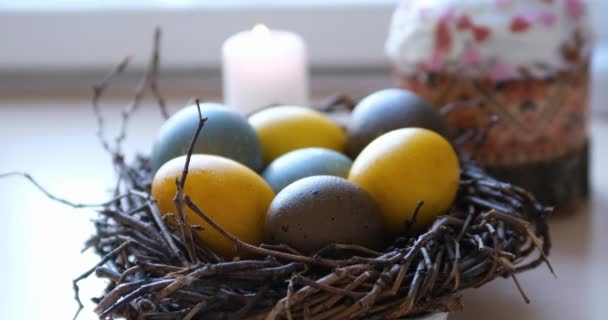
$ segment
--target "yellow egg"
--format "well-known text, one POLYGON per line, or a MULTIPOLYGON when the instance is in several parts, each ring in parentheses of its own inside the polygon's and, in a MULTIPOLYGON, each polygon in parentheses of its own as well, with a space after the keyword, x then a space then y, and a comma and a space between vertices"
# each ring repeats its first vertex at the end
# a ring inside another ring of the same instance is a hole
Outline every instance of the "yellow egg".
MULTIPOLYGON (((263 238, 264 222, 266 212, 274 196, 273 191, 259 175, 245 166, 235 161, 218 156, 210 155, 192 155, 184 191, 202 211, 227 231, 245 242, 254 245, 260 244, 263 238)), ((152 184, 152 194, 157 201, 161 214, 176 213, 173 199, 177 191, 175 181, 182 173, 186 156, 181 156, 166 163, 157 171, 152 184)), ((193 211, 188 208, 184 211, 188 222, 193 225, 201 225, 205 229, 194 231, 196 235, 215 252, 225 257, 232 257, 236 255, 236 250, 232 242, 228 240, 209 225, 193 211)))
POLYGON ((290 151, 302 148, 315 147, 321 147, 341 152, 345 149, 346 133, 340 127, 322 113, 309 108, 294 106, 280 106, 263 110, 256 113, 248 119, 256 131, 261 144, 266 165, 278 157, 290 151))
POLYGON ((445 213, 450 206, 456 194, 459 183, 459 164, 457 156, 450 143, 438 134, 429 130, 418 128, 405 128, 389 132, 372 141, 360 154, 354 162, 349 175, 349 180, 355 183, 372 195, 380 206, 382 210, 386 229, 394 236, 403 233, 406 222, 411 221, 414 212, 418 202, 422 199, 424 203, 417 217, 414 229, 419 230, 430 225, 438 215, 445 213))

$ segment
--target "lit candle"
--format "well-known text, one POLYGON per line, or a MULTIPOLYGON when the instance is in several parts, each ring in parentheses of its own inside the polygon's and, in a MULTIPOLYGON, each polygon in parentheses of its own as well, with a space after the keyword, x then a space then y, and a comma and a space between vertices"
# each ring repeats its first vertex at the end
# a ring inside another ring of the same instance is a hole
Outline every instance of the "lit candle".
POLYGON ((274 104, 308 105, 308 76, 306 47, 302 38, 294 33, 280 30, 269 30, 266 26, 258 24, 251 30, 238 33, 232 36, 225 41, 222 49, 224 102, 245 112, 269 105, 274 104))

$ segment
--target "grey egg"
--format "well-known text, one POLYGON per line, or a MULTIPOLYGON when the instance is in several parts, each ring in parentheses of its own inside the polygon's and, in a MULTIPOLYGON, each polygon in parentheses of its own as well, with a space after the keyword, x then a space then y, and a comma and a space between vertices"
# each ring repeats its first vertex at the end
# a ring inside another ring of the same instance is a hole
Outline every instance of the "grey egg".
POLYGON ((428 129, 447 137, 446 123, 442 116, 434 109, 432 105, 412 92, 402 89, 392 88, 378 91, 371 94, 360 101, 353 111, 351 119, 347 129, 347 150, 349 155, 354 158, 372 141, 383 134, 396 129, 411 127, 416 127, 428 129))
POLYGON ((294 182, 278 193, 269 207, 265 221, 265 234, 267 242, 278 244, 286 244, 304 253, 312 253, 330 244, 339 243, 356 244, 377 249, 384 244, 384 232, 380 209, 373 199, 362 189, 346 179, 333 176, 312 176, 294 182))

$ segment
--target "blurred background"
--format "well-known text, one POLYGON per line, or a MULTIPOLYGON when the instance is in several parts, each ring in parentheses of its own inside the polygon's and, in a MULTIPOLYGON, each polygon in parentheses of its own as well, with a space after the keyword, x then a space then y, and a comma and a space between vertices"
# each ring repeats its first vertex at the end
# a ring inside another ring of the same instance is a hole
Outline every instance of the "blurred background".
MULTIPOLYGON (((275 29, 285 28, 299 33, 307 42, 311 68, 311 94, 316 100, 338 92, 359 96, 392 85, 390 64, 384 54, 384 43, 396 0, 128 0, 0 0, 0 172, 18 170, 30 173, 53 193, 78 202, 98 202, 106 199, 108 189, 115 182, 110 160, 95 139, 95 119, 90 107, 91 87, 126 55, 134 55, 130 70, 114 83, 103 104, 111 131, 132 94, 151 53, 153 28, 159 25, 163 31, 160 86, 173 112, 195 96, 208 100, 221 100, 220 47, 228 36, 262 22, 275 29)), ((556 249, 552 258, 560 279, 555 280, 544 270, 530 272, 520 278, 533 301, 529 307, 524 304, 510 281, 502 280, 465 296, 466 310, 450 319, 480 319, 491 316, 495 319, 600 319, 600 299, 608 287, 603 270, 607 269, 605 228, 608 224, 608 171, 602 166, 608 154, 605 142, 608 136, 608 0, 589 1, 597 40, 593 56, 592 123, 594 176, 592 200, 575 219, 552 221, 556 249)), ((93 229, 89 221, 95 214, 88 210, 75 210, 49 200, 22 178, 0 179, 0 277, 0 319, 69 319, 75 311, 71 280, 96 263, 95 255, 78 253, 93 229)), ((150 99, 132 122, 125 148, 132 152, 147 153, 162 119, 150 99)), ((79 319, 95 319, 88 299, 99 293, 103 285, 99 280, 83 282, 82 296, 87 307, 79 319)))
MULTIPOLYGON (((312 92, 319 96, 328 95, 330 90, 342 89, 352 92, 365 91, 370 85, 380 87, 383 82, 371 83, 374 74, 384 79, 390 67, 384 53, 384 44, 390 19, 397 0, 203 0, 155 0, 141 1, 99 0, 0 0, 0 95, 7 96, 74 94, 87 91, 87 80, 96 79, 125 55, 130 54, 138 58, 133 61, 134 70, 141 69, 147 62, 151 44, 150 36, 154 26, 162 26, 164 33, 162 56, 163 79, 166 89, 176 93, 207 95, 220 91, 218 78, 220 74, 220 46, 230 35, 262 22, 275 29, 285 28, 299 33, 307 42, 313 76, 320 76, 327 81, 312 81, 312 92), (368 75, 365 85, 355 81, 348 75, 364 72, 368 75), (55 79, 60 78, 65 82, 49 81, 55 79)), ((588 0, 597 37, 595 70, 606 70, 605 58, 608 44, 608 2, 601 0, 588 0)))

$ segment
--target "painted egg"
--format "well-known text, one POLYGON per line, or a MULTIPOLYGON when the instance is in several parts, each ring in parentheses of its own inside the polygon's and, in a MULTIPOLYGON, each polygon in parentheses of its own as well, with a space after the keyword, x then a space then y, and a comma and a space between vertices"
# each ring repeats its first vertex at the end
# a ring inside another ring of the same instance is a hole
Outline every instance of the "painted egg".
MULTIPOLYGON (((259 245, 263 239, 264 221, 267 210, 274 196, 272 190, 259 175, 244 165, 229 159, 212 155, 193 155, 190 162, 189 169, 184 191, 201 210, 224 229, 240 239, 252 245, 259 245)), ((181 156, 166 163, 160 168, 153 179, 152 188, 152 193, 162 214, 175 213, 176 211, 173 199, 177 191, 175 179, 181 177, 186 157, 181 156)), ((236 250, 233 243, 214 229, 193 211, 186 207, 185 214, 189 224, 202 226, 203 230, 194 231, 196 235, 215 252, 225 257, 232 257, 236 255, 236 250)))
POLYGON ((416 218, 414 230, 430 226, 438 215, 446 213, 455 197, 459 184, 459 175, 460 171, 458 158, 450 143, 438 134, 432 131, 419 128, 406 128, 392 131, 381 136, 368 145, 355 160, 351 169, 348 179, 361 187, 369 193, 381 207, 386 229, 394 236, 402 233, 407 222, 411 222, 419 200, 424 202, 416 218))
POLYGON ((345 179, 332 176, 313 176, 296 181, 279 192, 269 207, 265 222, 266 241, 279 244, 286 244, 297 250, 307 254, 312 253, 330 244, 337 243, 357 244, 372 248, 380 248, 384 242, 383 225, 379 207, 367 193, 359 187, 345 179))
POLYGON ((425 128, 446 136, 447 131, 444 119, 427 101, 408 90, 392 88, 378 91, 367 96, 358 103, 353 111, 347 132, 348 136, 347 149, 350 156, 355 157, 374 139, 385 133, 399 128, 414 127, 425 128))
POLYGON ((309 108, 294 106, 279 106, 266 109, 253 114, 249 119, 249 121, 256 131, 262 146, 265 163, 268 164, 280 156, 290 151, 303 148, 312 147, 320 147, 342 152, 345 146, 346 136, 344 130, 322 113, 309 108))
POLYGON ((346 178, 352 164, 352 160, 346 156, 338 152, 332 150, 321 148, 305 148, 289 152, 274 160, 264 171, 262 175, 276 194, 288 185, 300 179, 311 176, 320 175, 328 175, 346 178))
MULTIPOLYGON (((200 105, 202 115, 208 119, 197 139, 194 149, 194 154, 209 154, 222 156, 236 161, 256 171, 262 170, 263 164, 263 159, 261 146, 255 131, 244 116, 220 104, 214 103, 204 103, 200 105)), ((196 106, 192 105, 182 109, 173 115, 163 124, 158 135, 151 154, 151 165, 154 172, 168 161, 181 155, 185 155, 198 126, 199 120, 199 114, 196 106)))

